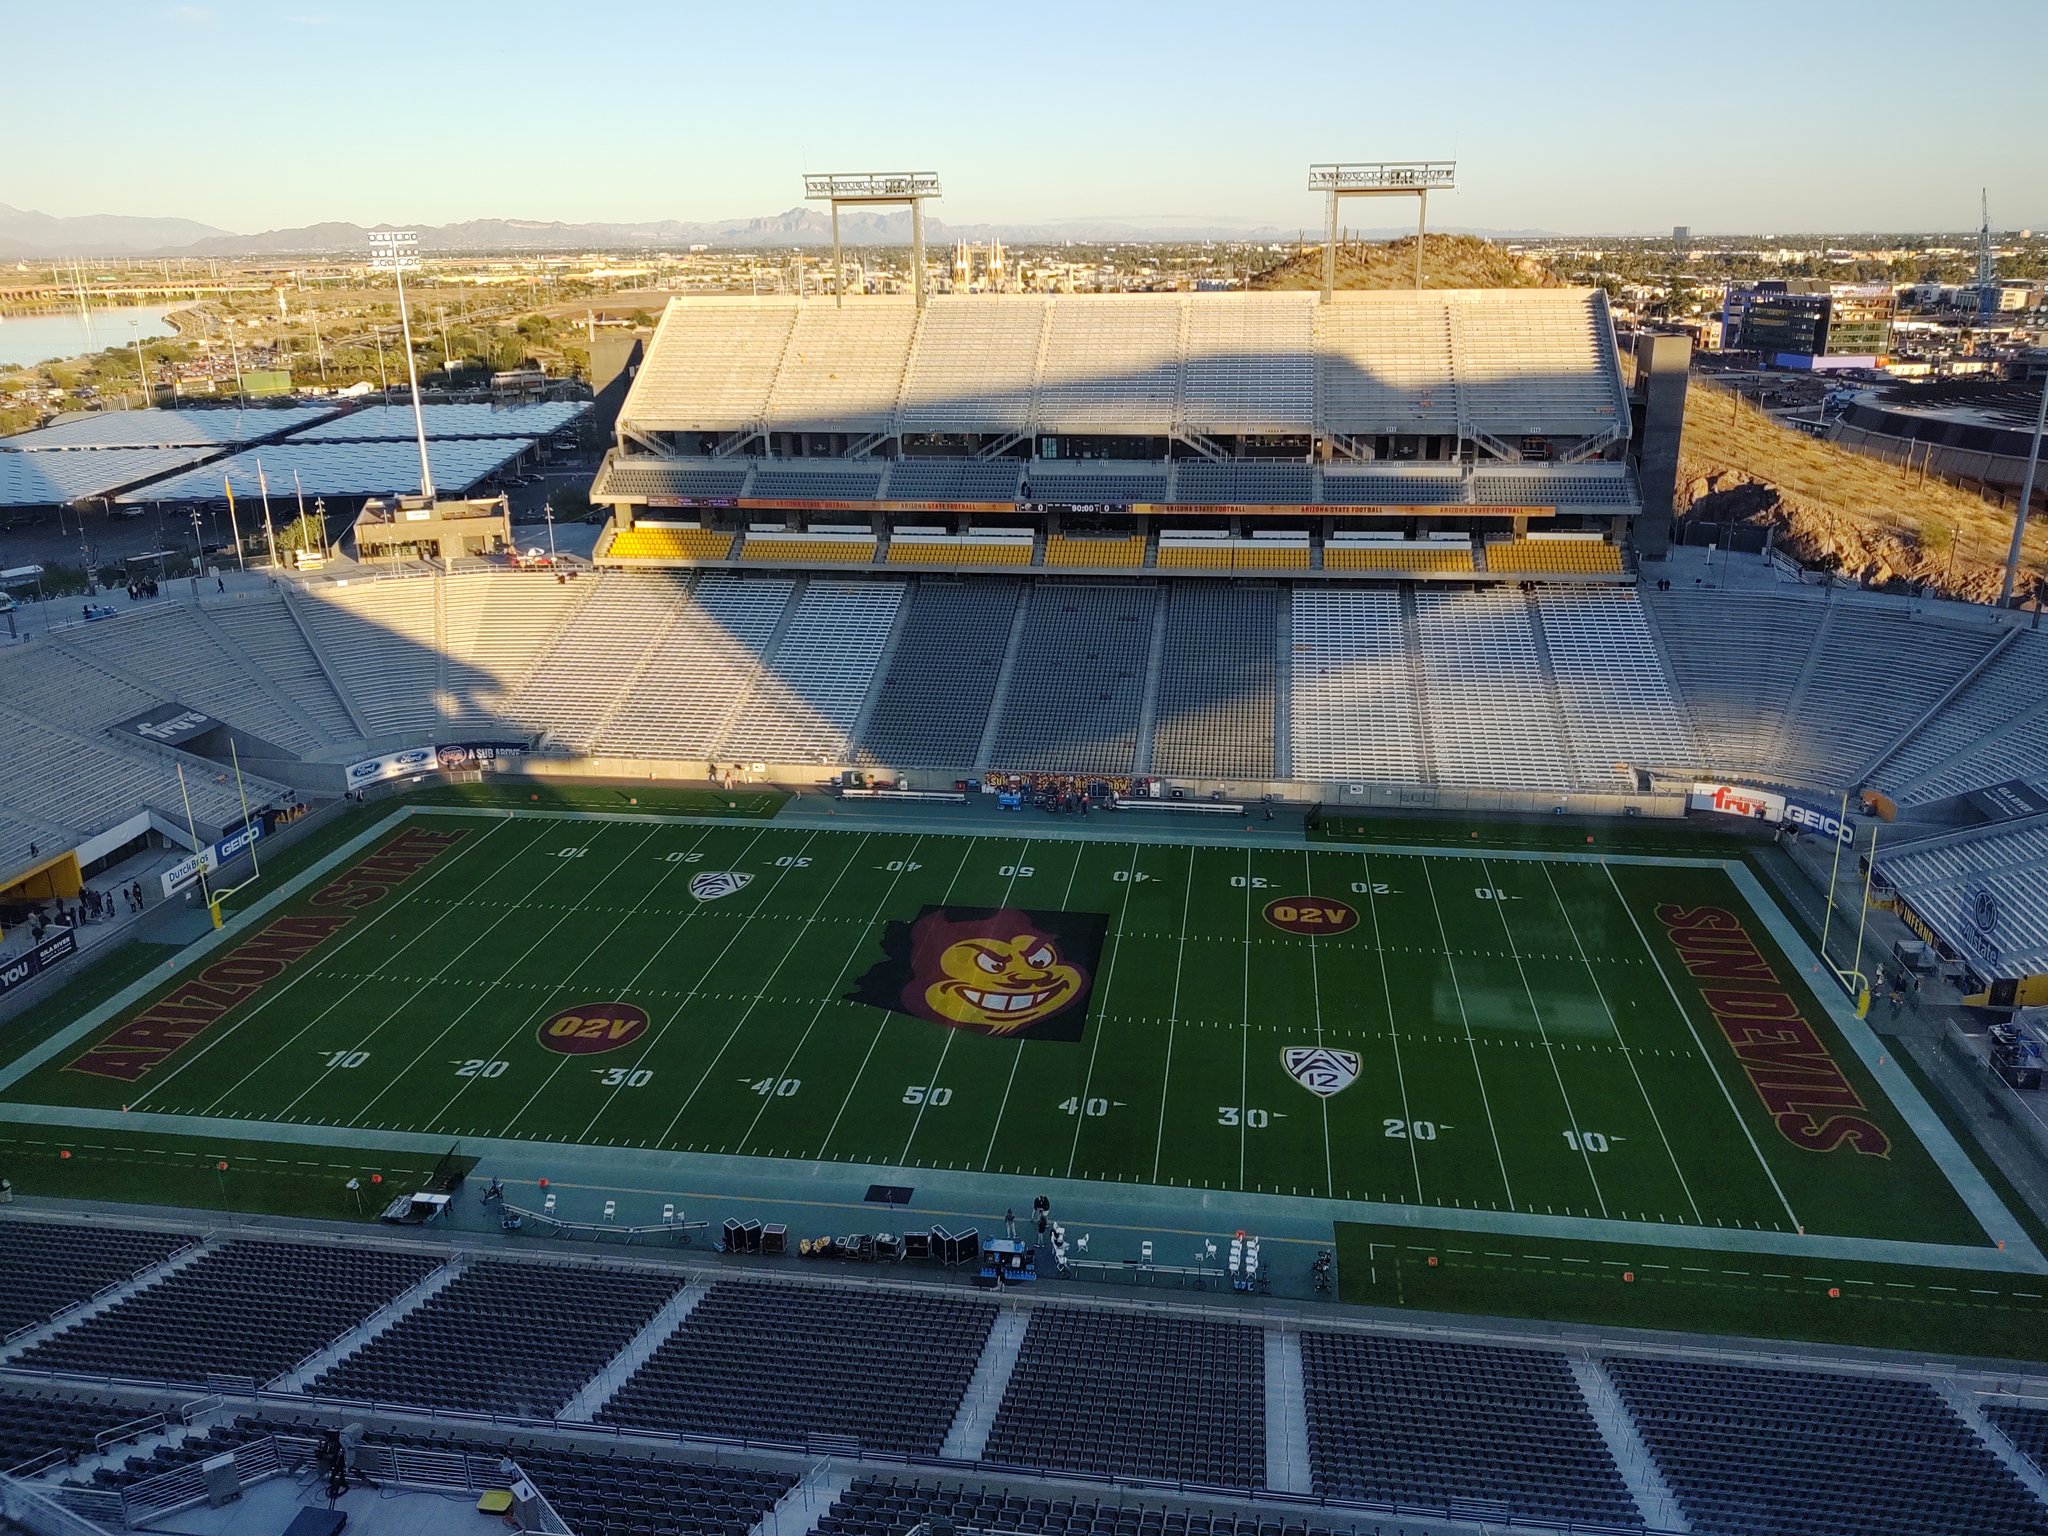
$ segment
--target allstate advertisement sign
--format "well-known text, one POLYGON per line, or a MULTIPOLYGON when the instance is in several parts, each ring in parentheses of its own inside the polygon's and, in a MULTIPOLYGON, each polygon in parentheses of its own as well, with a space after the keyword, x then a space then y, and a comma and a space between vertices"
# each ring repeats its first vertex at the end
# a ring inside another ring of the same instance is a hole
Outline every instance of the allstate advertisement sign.
POLYGON ((387 780, 432 771, 436 766, 436 754, 431 746, 406 750, 349 764, 345 774, 347 787, 351 789, 360 788, 387 780))

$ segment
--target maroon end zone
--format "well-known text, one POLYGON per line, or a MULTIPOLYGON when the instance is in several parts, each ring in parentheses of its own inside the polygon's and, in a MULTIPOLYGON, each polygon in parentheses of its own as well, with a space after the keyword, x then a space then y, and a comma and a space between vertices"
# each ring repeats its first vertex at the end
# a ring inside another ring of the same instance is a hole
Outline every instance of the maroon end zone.
POLYGON ((404 831, 314 892, 301 912, 273 918, 193 976, 183 980, 133 1018, 69 1063, 65 1070, 134 1082, 290 970, 467 834, 465 829, 442 831, 413 829, 404 831))

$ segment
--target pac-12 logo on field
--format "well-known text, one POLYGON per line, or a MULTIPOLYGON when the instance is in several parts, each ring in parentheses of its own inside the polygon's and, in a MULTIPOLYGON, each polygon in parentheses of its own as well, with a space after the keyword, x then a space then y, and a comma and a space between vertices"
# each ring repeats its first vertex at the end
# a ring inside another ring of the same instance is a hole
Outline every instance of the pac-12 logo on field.
POLYGON ((538 1035, 540 1043, 549 1050, 564 1054, 591 1054, 612 1051, 636 1041, 646 1032, 649 1022, 647 1013, 636 1005, 620 1002, 604 1002, 581 1005, 555 1014, 540 1025, 538 1035))
POLYGON ((1282 1053, 1284 1068, 1299 1084, 1319 1097, 1328 1098, 1352 1084, 1359 1075, 1362 1060, 1357 1053, 1317 1046, 1285 1048, 1282 1053))
POLYGON ((711 901, 734 894, 750 883, 753 877, 748 873, 728 871, 698 873, 691 878, 688 887, 691 895, 700 901, 711 901))
POLYGON ((1311 935, 1342 933, 1356 926, 1360 914, 1347 902, 1333 897, 1304 895, 1278 898, 1266 904, 1263 915, 1270 924, 1290 933, 1311 935))

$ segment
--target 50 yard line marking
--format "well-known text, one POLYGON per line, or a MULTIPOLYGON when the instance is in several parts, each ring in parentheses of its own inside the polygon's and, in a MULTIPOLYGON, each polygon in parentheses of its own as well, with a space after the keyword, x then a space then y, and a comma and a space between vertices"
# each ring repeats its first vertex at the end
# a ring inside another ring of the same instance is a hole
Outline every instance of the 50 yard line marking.
MULTIPOLYGON (((918 834, 902 858, 894 861, 898 865, 878 902, 875 910, 857 932, 853 945, 830 986, 820 998, 806 1027, 776 1073, 778 1081, 788 1076, 827 1007, 839 998, 839 990, 852 966, 867 953, 866 942, 869 934, 882 919, 890 901, 924 839, 923 834, 918 834)), ((752 1140, 761 1120, 774 1100, 772 1094, 763 1097, 747 1129, 735 1144, 735 1150, 743 1154, 752 1140)))
MULTIPOLYGON (((1078 1146, 1087 1117, 1087 1106, 1095 1064, 1103 1029, 1095 1029, 1081 1095, 1077 1104, 1076 1125, 1066 1176, 1071 1179, 1078 1156, 1078 1146)), ((1136 861, 1141 845, 1134 843, 1124 883, 1124 897, 1119 909, 1116 939, 1112 948, 1109 964, 1105 970, 1102 994, 1105 999, 1109 995, 1117 959, 1121 949, 1121 934, 1135 884, 1134 878, 1136 861)))
MULTIPOLYGON (((1021 844, 1010 866, 1011 872, 1001 904, 1001 908, 1009 908, 1019 870, 1032 841, 1026 838, 1021 844)), ((910 1131, 898 1160, 899 1165, 907 1166, 910 1151, 931 1096, 928 1091, 918 1105, 910 1131)), ((959 1030, 947 1029, 940 1056, 927 1079, 927 1086, 936 1085, 941 1077, 950 1047, 959 1030)), ((1021 1051, 1022 1041, 1017 1043, 1021 1051)))
MULTIPOLYGON (((879 1043, 891 1021, 885 1017, 875 1027, 867 1050, 859 1067, 849 1080, 839 1108, 835 1114, 824 1139, 820 1144, 815 1160, 823 1161, 830 1142, 865 1073, 879 1043)), ((983 838, 970 835, 964 839, 962 858, 941 896, 940 906, 950 905, 952 894, 969 858, 983 838)))
POLYGON ((1422 869, 1444 948, 1444 955, 1458 1005, 1481 1097, 1503 1182, 1504 1190, 1511 1211, 1516 1209, 1506 1165, 1494 1119, 1491 1113, 1490 1100, 1463 996, 1440 907, 1429 868, 1429 858, 1422 859, 1422 869))
POLYGON ((1608 1017, 1624 1059, 1627 1063, 1690 1207, 1696 1223, 1704 1226, 1704 1220, 1654 1104, 1636 1066, 1633 1053, 1621 1033, 1617 1018, 1580 939, 1569 910, 1557 889, 1548 861, 1542 864, 1554 900, 1563 914, 1575 948, 1608 1017))
POLYGON ((1708 1052, 1689 1013, 1657 954, 1650 943, 1607 861, 1602 858, 1601 867, 1638 936, 1678 1010, 1699 1054, 1722 1092, 1732 1114, 1797 1231, 1803 1232, 1803 1227, 1768 1162, 1764 1159, 1757 1141, 1719 1069, 1708 1052))

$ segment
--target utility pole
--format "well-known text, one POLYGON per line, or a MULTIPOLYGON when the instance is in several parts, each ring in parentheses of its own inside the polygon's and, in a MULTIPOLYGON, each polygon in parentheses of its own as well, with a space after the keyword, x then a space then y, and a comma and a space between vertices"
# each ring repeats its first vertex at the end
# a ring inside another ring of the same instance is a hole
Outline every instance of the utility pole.
POLYGON ((2043 442, 2044 428, 2048 428, 2048 369, 2044 369, 2041 401, 2037 414, 2032 446, 2022 478, 2012 538, 2002 580, 1999 607, 2007 606, 2012 599, 2022 552, 2023 538, 2043 442))

